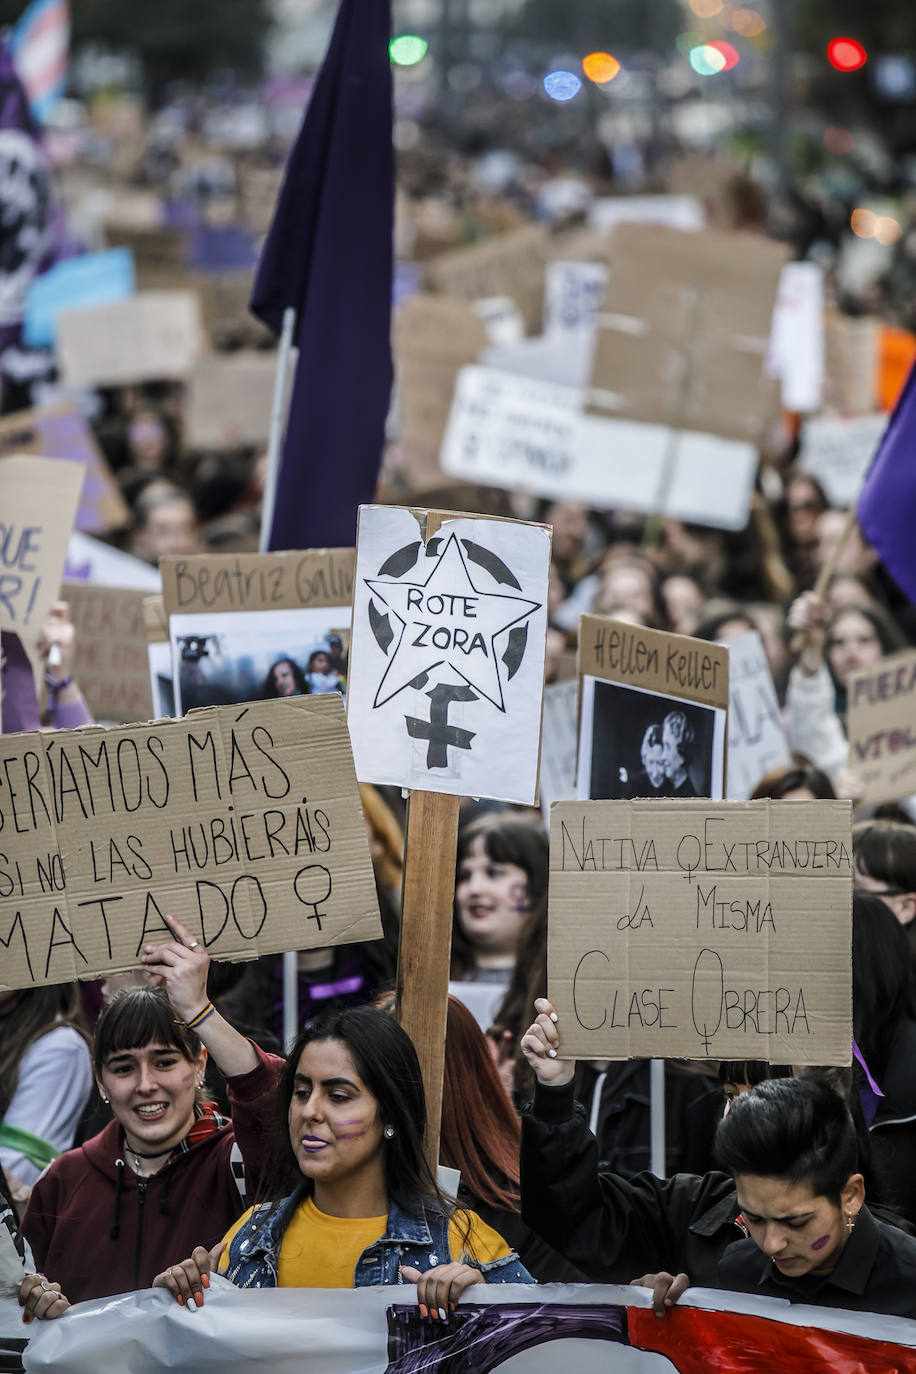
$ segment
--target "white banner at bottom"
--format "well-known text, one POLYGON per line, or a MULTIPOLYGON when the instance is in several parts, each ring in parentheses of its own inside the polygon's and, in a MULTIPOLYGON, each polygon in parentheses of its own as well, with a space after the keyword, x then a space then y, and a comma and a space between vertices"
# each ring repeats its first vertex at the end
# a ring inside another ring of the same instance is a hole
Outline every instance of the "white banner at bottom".
POLYGON ((153 1290, 77 1305, 59 1320, 42 1324, 23 1354, 26 1372, 53 1371, 57 1374, 97 1374, 100 1369, 152 1374, 175 1369, 224 1374, 432 1374, 553 1374, 561 1367, 583 1374, 676 1374, 770 1374, 777 1369, 803 1369, 809 1374, 916 1374, 916 1321, 788 1304, 777 1300, 696 1289, 662 1320, 653 1316, 646 1289, 580 1285, 474 1287, 445 1324, 422 1319, 408 1287, 337 1290, 291 1289, 244 1291, 217 1277, 201 1310, 181 1309, 166 1292, 153 1290))

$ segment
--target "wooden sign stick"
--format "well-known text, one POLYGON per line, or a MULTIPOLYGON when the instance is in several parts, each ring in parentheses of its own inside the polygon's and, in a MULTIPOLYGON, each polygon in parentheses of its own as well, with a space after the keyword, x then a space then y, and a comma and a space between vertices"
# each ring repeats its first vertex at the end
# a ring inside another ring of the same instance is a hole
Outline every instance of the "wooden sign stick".
POLYGON ((459 797, 417 790, 412 792, 408 804, 402 914, 395 1008, 399 1022, 413 1040, 420 1062, 427 1099, 426 1155, 434 1176, 438 1165, 450 955, 457 844, 459 797))

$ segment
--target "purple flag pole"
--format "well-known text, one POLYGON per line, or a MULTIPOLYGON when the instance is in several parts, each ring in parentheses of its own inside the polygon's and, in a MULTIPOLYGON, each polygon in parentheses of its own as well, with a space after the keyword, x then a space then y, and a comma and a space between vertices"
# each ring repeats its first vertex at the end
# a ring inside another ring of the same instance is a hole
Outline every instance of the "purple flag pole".
POLYGON ((279 333, 287 310, 294 311, 298 352, 288 418, 276 470, 272 511, 264 511, 267 550, 354 545, 357 505, 373 500, 383 448, 392 377, 390 322, 393 263, 394 160, 392 144, 392 85, 389 55, 390 0, 341 0, 333 35, 287 167, 274 218, 262 252, 251 301, 252 312, 279 333))
POLYGON ((858 519, 865 536, 898 586, 912 602, 916 602, 916 470, 916 364, 910 372, 867 472, 857 504, 858 519))

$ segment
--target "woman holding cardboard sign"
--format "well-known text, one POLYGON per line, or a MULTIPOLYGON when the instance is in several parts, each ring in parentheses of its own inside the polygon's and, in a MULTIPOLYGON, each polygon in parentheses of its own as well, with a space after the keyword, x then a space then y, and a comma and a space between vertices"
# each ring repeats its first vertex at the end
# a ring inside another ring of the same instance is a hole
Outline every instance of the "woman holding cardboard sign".
POLYGON ((261 1169, 264 1127, 272 1109, 280 1060, 259 1050, 224 1020, 207 999, 208 955, 182 923, 165 916, 176 941, 144 948, 143 963, 159 987, 132 987, 117 995, 103 1012, 96 1030, 92 1056, 100 1093, 111 1105, 115 1119, 84 1145, 59 1157, 36 1183, 22 1225, 39 1265, 74 1302, 148 1286, 157 1272, 203 1238, 212 1246, 244 1208, 242 1178, 261 1169), (200 1092, 209 1053, 227 1080, 233 1120, 220 1117, 200 1092))

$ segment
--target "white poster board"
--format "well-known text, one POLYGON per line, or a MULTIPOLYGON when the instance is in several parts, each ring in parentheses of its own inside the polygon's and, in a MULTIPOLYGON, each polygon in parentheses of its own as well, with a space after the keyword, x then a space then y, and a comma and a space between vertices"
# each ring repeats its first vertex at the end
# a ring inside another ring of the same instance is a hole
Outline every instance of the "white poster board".
POLYGON ((768 662, 761 638, 754 630, 728 641, 729 659, 729 704, 728 725, 727 798, 735 800, 747 800, 763 775, 772 769, 791 765, 791 755, 768 662))
POLYGON ((771 329, 768 369, 781 380, 783 408, 792 411, 806 413, 818 411, 822 407, 825 366, 825 337, 823 271, 816 263, 792 262, 782 267, 771 329))
POLYGON ((347 704, 358 779, 367 782, 532 804, 536 801, 547 617, 546 608, 551 536, 543 526, 459 516, 431 525, 434 515, 378 506, 360 508, 347 704))
POLYGON ((803 427, 798 467, 818 480, 832 505, 846 510, 857 498, 865 474, 889 419, 884 413, 859 415, 823 415, 807 420, 803 427))
POLYGON ((560 260, 548 264, 545 280, 544 334, 564 333, 593 327, 606 290, 609 270, 606 263, 590 261, 560 260))
POLYGON ((578 500, 596 508, 614 507, 646 514, 659 510, 672 518, 738 531, 746 526, 758 459, 754 445, 695 431, 675 432, 666 425, 608 418, 584 413, 585 390, 517 376, 491 368, 471 366, 460 371, 440 456, 442 470, 468 481, 534 493, 548 499, 578 500), (665 502, 661 503, 667 461, 673 449, 673 473, 665 502))
POLYGON ((578 680, 574 678, 567 681, 546 685, 544 695, 540 779, 541 808, 548 819, 551 802, 574 799, 576 795, 575 788, 577 749, 578 680))

